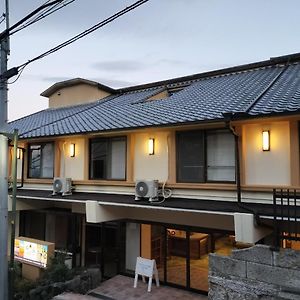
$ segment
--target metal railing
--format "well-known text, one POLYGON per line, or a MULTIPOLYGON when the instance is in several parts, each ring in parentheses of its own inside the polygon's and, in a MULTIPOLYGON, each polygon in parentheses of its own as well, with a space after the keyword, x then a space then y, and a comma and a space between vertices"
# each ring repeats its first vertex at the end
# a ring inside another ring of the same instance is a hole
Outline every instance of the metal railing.
POLYGON ((276 249, 283 245, 283 241, 300 241, 300 190, 292 189, 273 189, 273 215, 274 237, 274 245, 276 249))

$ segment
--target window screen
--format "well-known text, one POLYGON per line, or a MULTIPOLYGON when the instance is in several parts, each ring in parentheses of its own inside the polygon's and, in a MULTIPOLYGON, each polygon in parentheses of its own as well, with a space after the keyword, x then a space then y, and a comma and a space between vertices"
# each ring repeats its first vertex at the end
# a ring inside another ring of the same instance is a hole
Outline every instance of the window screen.
POLYGON ((207 181, 235 181, 235 146, 234 137, 231 133, 224 131, 215 131, 207 133, 207 181))
POLYGON ((203 131, 195 131, 191 132, 182 132, 177 134, 177 180, 180 182, 204 182, 205 178, 204 165, 205 167, 204 142, 204 135, 203 131))

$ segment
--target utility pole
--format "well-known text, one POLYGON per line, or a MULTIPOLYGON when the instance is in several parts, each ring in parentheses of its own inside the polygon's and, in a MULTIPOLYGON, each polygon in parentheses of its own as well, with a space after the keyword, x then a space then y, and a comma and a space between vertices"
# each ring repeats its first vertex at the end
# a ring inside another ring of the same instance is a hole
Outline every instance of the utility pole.
MULTIPOLYGON (((7 254, 8 248, 8 138, 4 135, 0 135, 0 268, 1 266, 0 275, 0 299, 7 300, 8 298, 8 258, 7 254)), ((7 79, 4 77, 0 77, 0 132, 6 133, 7 131, 8 112, 7 108, 8 96, 7 79)), ((0 60, 0 73, 3 74, 7 71, 7 63, 9 52, 9 38, 8 34, 5 38, 1 39, 0 60)), ((6 29, 9 29, 9 0, 5 0, 6 10, 5 16, 6 18, 6 29)))

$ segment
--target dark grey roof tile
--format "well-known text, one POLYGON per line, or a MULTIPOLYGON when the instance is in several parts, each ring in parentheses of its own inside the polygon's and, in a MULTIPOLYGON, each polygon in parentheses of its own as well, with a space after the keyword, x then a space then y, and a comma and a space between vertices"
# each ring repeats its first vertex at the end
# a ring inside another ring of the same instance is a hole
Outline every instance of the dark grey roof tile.
POLYGON ((10 123, 11 128, 18 128, 22 138, 26 138, 42 136, 61 135, 129 128, 145 127, 149 126, 222 119, 225 112, 247 112, 252 115, 288 112, 300 110, 300 64, 292 64, 282 73, 285 67, 277 65, 218 76, 196 80, 182 90, 165 99, 146 101, 152 96, 162 91, 163 87, 157 87, 139 90, 111 96, 93 103, 64 108, 45 110, 10 123), (280 73, 279 79, 275 80, 280 73))

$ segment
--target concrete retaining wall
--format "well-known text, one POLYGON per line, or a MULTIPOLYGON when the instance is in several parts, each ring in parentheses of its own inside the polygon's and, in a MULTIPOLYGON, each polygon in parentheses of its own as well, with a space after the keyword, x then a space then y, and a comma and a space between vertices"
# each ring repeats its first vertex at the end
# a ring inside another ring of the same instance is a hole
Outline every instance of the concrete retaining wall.
POLYGON ((209 299, 222 300, 244 300, 261 299, 265 300, 278 299, 300 300, 300 251, 296 251, 288 249, 282 249, 278 252, 271 250, 269 246, 261 245, 257 245, 250 248, 239 250, 233 250, 231 257, 226 257, 215 254, 210 254, 209 265, 209 280, 210 284, 209 299))

